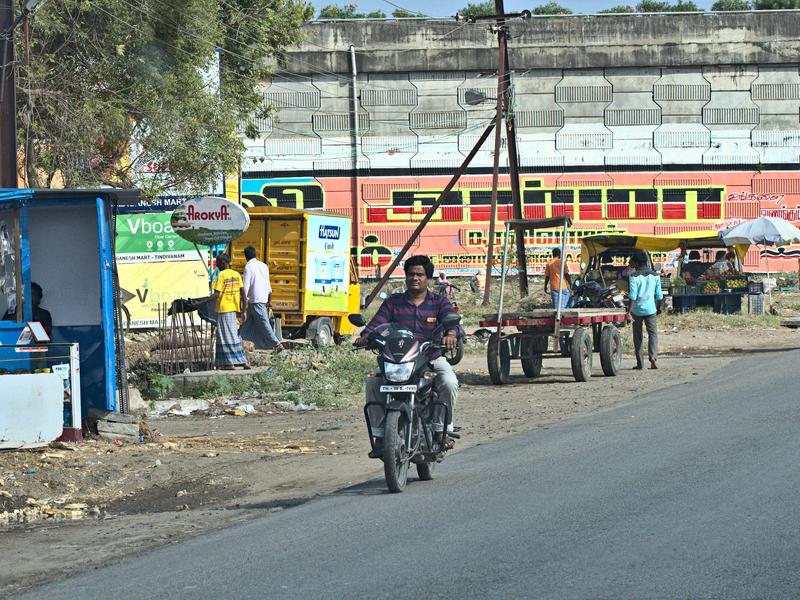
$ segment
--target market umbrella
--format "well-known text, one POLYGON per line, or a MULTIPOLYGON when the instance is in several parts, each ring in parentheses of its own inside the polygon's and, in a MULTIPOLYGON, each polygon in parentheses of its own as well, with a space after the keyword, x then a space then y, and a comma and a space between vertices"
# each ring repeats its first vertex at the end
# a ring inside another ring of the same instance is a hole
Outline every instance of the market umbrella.
MULTIPOLYGON (((775 217, 762 216, 756 219, 742 223, 732 228, 720 232, 719 236, 726 246, 730 246, 738 244, 749 244, 765 246, 765 256, 767 246, 775 245, 782 246, 794 243, 800 243, 800 230, 787 220, 775 217)), ((767 255, 767 276, 769 276, 769 264, 767 255)))
POLYGON ((719 236, 726 246, 730 246, 738 244, 748 244, 769 246, 773 245, 782 246, 793 243, 800 243, 800 230, 787 220, 775 217, 762 216, 756 219, 742 223, 732 228, 720 232, 719 236))

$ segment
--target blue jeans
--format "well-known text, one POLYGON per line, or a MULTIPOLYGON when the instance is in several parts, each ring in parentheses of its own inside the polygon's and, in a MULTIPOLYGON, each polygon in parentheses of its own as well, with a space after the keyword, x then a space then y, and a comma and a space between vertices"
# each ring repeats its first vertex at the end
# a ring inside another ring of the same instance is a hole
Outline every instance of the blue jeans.
MULTIPOLYGON (((561 308, 567 308, 571 306, 571 296, 569 290, 565 289, 561 289, 561 308)), ((559 291, 550 291, 552 305, 554 309, 558 307, 558 301, 559 291)))

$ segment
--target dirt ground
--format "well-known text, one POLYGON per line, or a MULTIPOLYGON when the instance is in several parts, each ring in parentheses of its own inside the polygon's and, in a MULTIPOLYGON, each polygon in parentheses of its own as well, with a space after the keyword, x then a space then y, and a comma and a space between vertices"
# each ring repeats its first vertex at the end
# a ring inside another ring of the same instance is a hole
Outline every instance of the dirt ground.
MULTIPOLYGON (((0 554, 0 596, 213 529, 299 504, 322 494, 349 494, 348 486, 382 476, 381 462, 366 459, 368 447, 361 408, 299 412, 281 410, 267 401, 252 415, 211 418, 204 416, 147 418, 148 426, 161 434, 157 442, 117 446, 105 440, 35 450, 0 453, 0 518, 4 552, 0 554)), ((464 430, 456 451, 572 417, 630 402, 653 390, 673 385, 680 395, 680 385, 722 367, 743 353, 800 348, 800 331, 776 327, 754 329, 718 327, 704 330, 668 323, 660 332, 661 359, 659 371, 632 371, 633 359, 629 354, 623 362, 623 371, 615 378, 603 377, 596 357, 593 379, 586 383, 574 383, 567 358, 546 361, 540 379, 528 381, 517 364, 512 367, 513 383, 499 388, 490 384, 482 355, 469 354, 456 369, 462 385, 454 422, 464 430)), ((378 484, 369 493, 386 493, 378 484)))

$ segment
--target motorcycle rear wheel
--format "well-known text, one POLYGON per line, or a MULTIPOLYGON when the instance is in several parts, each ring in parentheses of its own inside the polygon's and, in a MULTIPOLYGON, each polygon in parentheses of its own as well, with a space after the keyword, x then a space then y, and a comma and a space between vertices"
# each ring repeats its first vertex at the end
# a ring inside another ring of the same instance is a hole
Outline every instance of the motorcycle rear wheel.
POLYGON ((409 425, 405 414, 398 411, 389 411, 386 415, 384 430, 383 451, 384 473, 389 492, 396 493, 402 492, 407 482, 409 462, 408 452, 406 446, 406 436, 409 425))

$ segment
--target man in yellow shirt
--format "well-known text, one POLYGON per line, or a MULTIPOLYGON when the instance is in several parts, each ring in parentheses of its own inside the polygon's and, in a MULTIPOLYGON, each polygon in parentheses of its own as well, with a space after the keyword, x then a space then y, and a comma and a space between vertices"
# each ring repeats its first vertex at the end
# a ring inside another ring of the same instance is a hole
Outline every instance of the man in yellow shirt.
POLYGON ((559 288, 561 288, 561 307, 565 308, 569 307, 571 298, 566 267, 565 264, 564 275, 564 280, 561 279, 561 250, 555 247, 552 251, 553 259, 547 263, 544 274, 544 292, 548 293, 548 285, 553 307, 557 309, 559 298, 559 288))
POLYGON ((242 341, 239 335, 237 315, 244 315, 246 311, 246 296, 242 294, 243 282, 241 275, 235 270, 230 269, 230 259, 227 254, 222 253, 216 257, 216 265, 219 272, 212 287, 212 294, 203 300, 215 300, 217 317, 216 332, 216 356, 215 363, 218 369, 227 370, 233 370, 238 366, 249 369, 242 345, 242 341))

